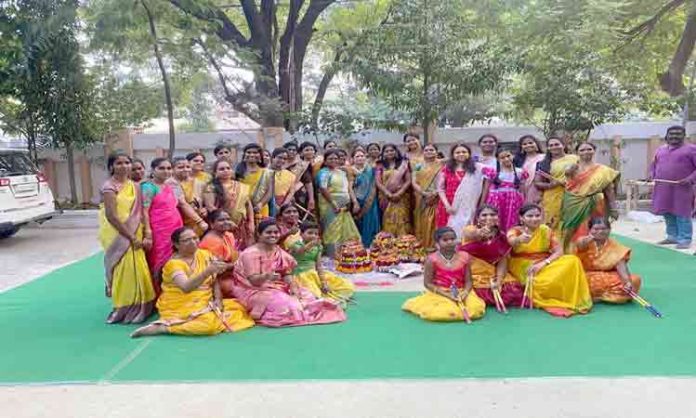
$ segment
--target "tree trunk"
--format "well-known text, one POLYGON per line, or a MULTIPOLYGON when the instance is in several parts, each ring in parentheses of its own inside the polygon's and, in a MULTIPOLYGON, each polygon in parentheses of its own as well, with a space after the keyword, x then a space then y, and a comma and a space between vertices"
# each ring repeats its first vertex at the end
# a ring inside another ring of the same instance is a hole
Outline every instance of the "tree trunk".
POLYGON ((73 205, 77 205, 78 201, 76 181, 74 162, 74 152, 72 143, 69 140, 65 142, 66 151, 69 181, 70 193, 70 200, 73 205))
POLYGON ((169 129, 169 145, 168 156, 171 160, 174 154, 176 146, 173 105, 171 94, 170 80, 159 49, 158 38, 154 18, 145 0, 141 0, 141 3, 145 10, 148 18, 150 32, 153 42, 153 50, 161 73, 164 89, 169 129))
POLYGON ((334 59, 330 65, 326 70, 319 85, 312 108, 311 122, 311 126, 316 129, 318 124, 318 120, 319 114, 323 105, 324 98, 330 84, 337 71, 338 65, 340 61, 343 51, 340 50, 335 53, 334 59))
POLYGON ((661 76, 660 83, 663 90, 672 96, 678 96, 684 92, 683 75, 690 58, 693 52, 696 41, 696 4, 693 4, 689 12, 684 30, 679 44, 667 72, 661 76))

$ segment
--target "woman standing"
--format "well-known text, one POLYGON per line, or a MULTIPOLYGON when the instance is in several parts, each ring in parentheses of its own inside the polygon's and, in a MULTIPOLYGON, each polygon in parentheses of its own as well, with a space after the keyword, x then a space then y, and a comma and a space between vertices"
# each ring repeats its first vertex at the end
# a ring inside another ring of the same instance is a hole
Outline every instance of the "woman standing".
POLYGON ((566 174, 567 178, 561 211, 561 215, 564 247, 568 251, 572 251, 571 247, 572 241, 580 236, 586 236, 589 232, 587 225, 591 218, 618 218, 618 211, 616 207, 615 190, 616 183, 621 173, 611 168, 594 162, 596 147, 593 143, 583 142, 576 147, 576 151, 579 158, 579 163, 570 167, 566 174))
POLYGON ((187 335, 214 335, 224 332, 235 332, 253 327, 254 323, 240 303, 233 299, 224 299, 216 276, 230 267, 227 263, 218 261, 206 250, 198 249, 198 238, 194 231, 185 227, 175 230, 171 238, 176 252, 166 264, 163 270, 162 294, 158 300, 157 305, 160 318, 156 321, 135 331, 130 337, 136 337, 164 334, 187 335))
POLYGON ((105 294, 112 299, 113 309, 107 318, 107 323, 139 323, 145 321, 151 314, 154 308, 155 293, 143 246, 151 246, 151 237, 144 238, 141 200, 139 191, 134 181, 129 180, 132 168, 131 159, 127 154, 117 153, 109 156, 106 165, 111 176, 101 188, 103 203, 99 213, 99 240, 104 252, 105 280, 105 294))
POLYGON ((361 148, 357 148, 353 152, 352 156, 353 162, 352 171, 354 179, 353 189, 360 210, 355 216, 356 225, 360 233, 362 243, 365 248, 369 248, 376 234, 380 231, 381 227, 380 215, 377 197, 376 180, 376 172, 373 166, 368 164, 365 151, 361 148))
POLYGON ((273 176, 271 170, 266 169, 262 157, 263 150, 258 144, 249 144, 244 147, 242 162, 237 165, 235 172, 235 179, 243 184, 247 185, 251 191, 251 200, 253 207, 256 222, 269 216, 269 203, 272 197, 272 180, 273 176))
POLYGON ((383 147, 380 161, 377 167, 376 186, 380 193, 379 202, 382 213, 382 230, 390 233, 396 237, 412 234, 413 230, 411 220, 411 197, 408 191, 411 185, 411 176, 408 162, 404 160, 397 147, 392 144, 388 144, 383 147))
POLYGON ((207 225, 186 202, 181 187, 171 179, 172 173, 172 165, 168 158, 155 158, 151 163, 151 168, 153 172, 151 180, 141 183, 141 190, 143 198, 144 217, 148 226, 145 230, 145 237, 152 237, 152 245, 147 254, 148 261, 152 275, 155 280, 156 289, 159 294, 159 285, 162 268, 173 253, 171 239, 172 233, 183 225, 182 212, 195 219, 202 230, 207 230, 207 225))
POLYGON ((437 244, 438 250, 427 257, 424 264, 424 286, 426 290, 422 295, 409 299, 403 304, 402 309, 414 314, 427 321, 462 321, 467 319, 478 319, 484 316, 486 305, 473 290, 470 266, 471 257, 465 252, 456 250, 458 241, 457 236, 451 227, 439 228, 435 233, 435 240, 437 244))
POLYGON ((535 178, 535 186, 543 192, 541 205, 544 211, 544 221, 553 230, 560 234, 561 214, 562 201, 565 189, 566 174, 566 170, 578 162, 578 156, 566 153, 565 146, 561 139, 556 137, 550 137, 547 142, 547 153, 543 160, 539 163, 535 178))
MULTIPOLYGON (((225 263, 231 266, 235 263, 239 255, 235 238, 232 232, 233 224, 228 213, 221 209, 216 209, 209 215, 209 220, 211 228, 199 244, 199 248, 209 251, 216 259, 225 263)), ((233 298, 233 278, 231 268, 218 273, 217 279, 224 298, 233 298)))
POLYGON ((434 232, 436 228, 435 216, 438 204, 439 198, 437 190, 437 176, 442 168, 442 163, 438 161, 437 156, 438 150, 434 144, 427 144, 423 150, 423 162, 415 165, 413 168, 413 175, 412 184, 415 199, 414 218, 415 235, 426 250, 434 251, 434 232))
POLYGON ((563 255, 563 248, 555 238, 552 230, 549 226, 542 224, 542 210, 538 205, 528 204, 519 209, 521 226, 509 230, 507 236, 512 249, 511 257, 508 265, 509 271, 525 285, 530 279, 532 283, 532 300, 534 306, 545 310, 553 316, 568 317, 578 313, 586 313, 592 308, 592 298, 583 267, 578 257, 571 255, 563 255))
POLYGON ((521 168, 524 178, 525 203, 531 203, 538 204, 541 200, 541 194, 535 185, 535 177, 537 169, 537 164, 543 160, 545 156, 538 140, 532 135, 524 135, 518 140, 517 152, 514 159, 514 163, 515 167, 521 168))
POLYGON ((243 249, 247 246, 253 244, 254 214, 253 207, 251 203, 249 187, 233 179, 233 172, 230 163, 225 159, 216 161, 213 167, 214 178, 208 186, 204 195, 204 203, 209 213, 217 209, 223 209, 228 213, 233 224, 232 232, 236 238, 238 249, 243 249))
POLYGON ((504 233, 500 229, 498 211, 493 207, 485 205, 480 209, 475 225, 469 225, 464 228, 462 244, 459 249, 465 251, 472 256, 471 268, 474 291, 488 304, 494 306, 496 305, 492 290, 498 289, 505 306, 520 306, 524 290, 522 285, 514 277, 508 273, 508 260, 511 248, 504 233))
POLYGON ((360 208, 349 184, 346 173, 339 166, 338 150, 334 149, 326 152, 324 159, 324 166, 317 175, 317 185, 319 192, 319 198, 318 205, 322 227, 323 239, 328 256, 333 256, 336 250, 343 242, 353 239, 359 239, 360 235, 351 215, 351 203, 353 212, 357 214, 360 208))
POLYGON ((501 231, 505 232, 512 227, 518 224, 519 219, 518 212, 523 205, 525 199, 524 194, 523 183, 525 174, 518 168, 513 165, 513 157, 511 152, 504 149, 499 149, 496 154, 498 161, 495 171, 484 167, 484 172, 489 179, 489 190, 487 196, 486 203, 498 210, 501 231))
POLYGON ((416 165, 420 164, 424 161, 423 148, 420 142, 420 137, 416 134, 408 133, 403 136, 403 141, 405 145, 406 149, 405 157, 409 162, 411 170, 413 171, 416 165))
POLYGON ((205 171, 205 167, 206 159, 202 153, 198 152, 194 152, 186 155, 186 159, 191 163, 191 174, 192 178, 196 179, 203 183, 203 184, 207 184, 211 181, 212 177, 210 174, 205 171))
POLYGON ((381 146, 377 143, 369 143, 366 149, 367 153, 367 161, 370 166, 375 167, 380 158, 381 154, 381 146))
POLYGON ((242 252, 234 268, 235 280, 234 293, 239 300, 248 310, 252 318, 260 325, 270 327, 279 327, 334 323, 344 321, 346 316, 342 308, 330 301, 316 298, 309 291, 297 285, 292 275, 296 263, 292 256, 278 246, 279 230, 274 219, 270 218, 260 222, 256 231, 257 243, 242 252))
POLYGON ((273 196, 271 203, 271 215, 276 216, 280 207, 287 203, 293 202, 294 186, 296 182, 296 177, 291 171, 285 168, 288 158, 288 151, 284 148, 277 148, 272 152, 271 165, 271 169, 274 173, 272 186, 273 196))
POLYGON ((487 200, 488 182, 483 175, 482 166, 474 162, 470 148, 464 144, 459 144, 452 147, 450 151, 450 157, 438 176, 438 190, 439 200, 436 215, 436 224, 438 228, 446 226, 452 227, 460 237, 464 227, 472 222, 479 206, 487 200))
POLYGON ((131 167, 130 179, 137 185, 145 178, 146 169, 144 164, 142 160, 138 159, 133 159, 131 167))
POLYGON ((191 164, 185 157, 175 157, 173 161, 173 178, 178 184, 182 191, 186 202, 194 211, 194 213, 185 213, 182 210, 182 215, 185 225, 196 232, 201 237, 205 231, 199 226, 202 220, 207 217, 207 212, 202 203, 202 197, 205 185, 198 180, 193 178, 191 174, 191 164))
POLYGON ((308 142, 304 142, 298 149, 300 153, 297 159, 290 161, 287 169, 292 172, 297 180, 293 187, 293 197, 298 204, 309 213, 313 213, 315 208, 315 196, 313 171, 311 163, 317 148, 312 144, 308 142), (306 148, 307 154, 312 156, 306 161, 304 158, 306 148))

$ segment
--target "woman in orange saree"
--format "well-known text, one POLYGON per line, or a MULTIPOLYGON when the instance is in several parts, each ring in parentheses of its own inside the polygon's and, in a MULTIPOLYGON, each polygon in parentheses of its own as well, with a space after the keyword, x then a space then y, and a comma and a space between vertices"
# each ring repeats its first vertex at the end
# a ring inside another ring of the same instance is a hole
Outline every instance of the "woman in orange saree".
MULTIPOLYGON (((211 228, 199 244, 199 248, 207 250, 218 260, 233 265, 237 260, 239 255, 234 235, 231 231, 233 227, 229 214, 225 210, 217 209, 212 212, 209 216, 209 220, 211 228)), ((218 274, 217 278, 224 298, 233 298, 233 279, 232 270, 230 269, 218 274)))
POLYGON ((580 238, 575 242, 577 249, 577 255, 583 264, 589 285, 593 300, 609 303, 625 303, 631 300, 627 290, 639 291, 641 284, 641 280, 639 276, 630 273, 628 266, 631 250, 609 237, 610 231, 610 225, 606 218, 592 218, 588 225, 589 235, 580 238))
POLYGON ((411 211, 411 197, 408 191, 411 185, 411 177, 408 161, 404 159, 396 146, 392 144, 386 144, 382 150, 382 156, 377 169, 376 186, 380 192, 379 201, 382 211, 382 231, 390 233, 396 237, 412 234, 411 211))

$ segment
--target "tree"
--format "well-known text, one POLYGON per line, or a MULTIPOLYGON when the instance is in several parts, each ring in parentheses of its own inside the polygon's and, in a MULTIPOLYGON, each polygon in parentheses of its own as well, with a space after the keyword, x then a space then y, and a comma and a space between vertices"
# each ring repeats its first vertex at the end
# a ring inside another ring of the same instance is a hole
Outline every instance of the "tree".
POLYGON ((400 0, 395 3, 387 22, 369 36, 364 43, 359 57, 354 60, 352 71, 364 85, 376 94, 386 97, 394 108, 407 111, 422 127, 429 142, 429 127, 450 105, 473 95, 480 95, 500 88, 504 85, 505 77, 514 67, 514 60, 506 59, 510 54, 505 46, 496 42, 496 38, 491 30, 496 15, 489 14, 485 2, 465 1, 400 0))

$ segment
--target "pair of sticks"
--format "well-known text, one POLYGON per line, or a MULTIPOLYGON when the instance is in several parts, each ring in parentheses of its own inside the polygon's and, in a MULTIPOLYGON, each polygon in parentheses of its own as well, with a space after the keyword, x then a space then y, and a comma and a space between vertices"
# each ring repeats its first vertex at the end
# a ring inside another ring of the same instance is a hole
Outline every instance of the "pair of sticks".
POLYGON ((628 295, 636 302, 657 318, 662 318, 662 314, 655 307, 642 297, 635 292, 635 291, 631 289, 629 290, 625 290, 628 295))
POLYGON ((467 310, 464 304, 464 302, 459 299, 459 291, 457 287, 453 284, 450 289, 451 294, 453 298, 456 302, 459 308, 461 309, 464 321, 468 324, 471 324, 472 322, 467 310))
POLYGON ((533 309, 533 284, 534 276, 528 275, 523 295, 521 305, 520 303, 520 308, 526 308, 533 309))
POLYGON ((496 310, 501 313, 507 314, 508 312, 505 305, 499 288, 492 288, 491 289, 496 306, 496 310))

